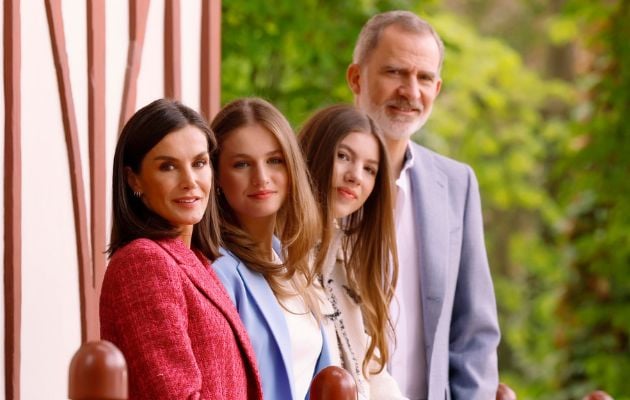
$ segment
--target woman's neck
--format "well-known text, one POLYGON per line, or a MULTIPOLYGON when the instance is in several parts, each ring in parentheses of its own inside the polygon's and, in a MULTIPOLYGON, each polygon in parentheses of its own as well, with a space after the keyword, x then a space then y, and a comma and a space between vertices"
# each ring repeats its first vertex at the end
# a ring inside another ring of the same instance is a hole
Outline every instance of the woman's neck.
POLYGON ((275 231, 276 220, 275 215, 272 217, 268 217, 245 221, 241 221, 242 227, 258 245, 259 250, 266 261, 272 261, 273 257, 272 244, 274 231, 275 231))
POLYGON ((186 226, 181 228, 178 238, 180 240, 189 248, 191 247, 191 240, 193 231, 193 227, 192 225, 190 226, 186 226))

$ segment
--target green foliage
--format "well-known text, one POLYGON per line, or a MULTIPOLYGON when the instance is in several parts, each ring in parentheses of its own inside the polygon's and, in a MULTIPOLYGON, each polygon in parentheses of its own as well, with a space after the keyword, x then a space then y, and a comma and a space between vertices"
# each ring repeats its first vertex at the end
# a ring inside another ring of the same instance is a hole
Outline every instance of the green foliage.
POLYGON ((553 372, 561 360, 554 351, 555 313, 565 275, 558 266, 560 257, 554 247, 553 230, 563 213, 549 189, 548 172, 571 133, 565 113, 551 113, 551 107, 568 108, 576 94, 566 83, 543 79, 523 64, 521 57, 501 40, 479 35, 473 27, 460 18, 440 13, 430 17, 431 22, 441 34, 446 46, 446 58, 442 74, 444 83, 430 122, 418 137, 420 142, 472 165, 477 173, 483 198, 487 245, 496 288, 503 338, 500 353, 502 380, 515 387, 521 398, 543 398, 553 387, 553 372))
POLYGON ((578 22, 581 28, 581 43, 592 57, 580 82, 584 93, 573 131, 573 136, 564 159, 557 172, 568 178, 561 188, 562 199, 566 209, 566 219, 562 227, 564 262, 570 274, 565 290, 560 316, 566 329, 563 333, 562 347, 566 355, 567 373, 562 376, 564 386, 603 387, 617 399, 630 399, 630 382, 627 378, 630 370, 630 285, 630 203, 627 198, 630 191, 630 164, 627 159, 630 152, 630 127, 624 118, 630 109, 630 27, 627 22, 630 18, 630 6, 625 1, 595 2, 574 0, 569 2, 568 14, 578 22))
POLYGON ((317 108, 330 103, 350 100, 343 71, 351 57, 353 43, 360 26, 367 17, 372 2, 364 2, 364 7, 352 7, 354 2, 346 1, 334 2, 302 1, 298 3, 291 1, 282 1, 270 3, 246 0, 223 2, 223 36, 222 95, 224 103, 238 97, 247 96, 261 96, 273 102, 294 124, 305 119, 307 115, 317 108))
MULTIPOLYGON (((351 60, 353 47, 361 27, 370 16, 377 12, 399 8, 409 8, 410 0, 346 0, 326 1, 306 0, 297 2, 290 0, 269 2, 248 0, 223 1, 222 50, 222 104, 242 96, 261 96, 275 104, 287 117, 294 126, 298 126, 315 110, 329 104, 340 102, 351 102, 352 98, 345 79, 345 70, 351 60)), ((425 6, 436 2, 427 0, 425 6)))
POLYGON ((223 2, 222 103, 244 96, 263 96, 276 105, 297 128, 312 111, 331 103, 352 101, 344 78, 356 37, 363 23, 376 12, 396 8, 411 9, 431 20, 447 44, 442 91, 436 102, 432 118, 415 140, 473 166, 478 176, 483 200, 487 247, 495 283, 503 338, 500 350, 501 380, 513 387, 521 399, 577 399, 598 386, 610 392, 617 399, 630 398, 630 380, 624 379, 630 370, 630 239, 629 167, 630 127, 623 119, 630 109, 630 17, 627 1, 567 0, 566 10, 549 10, 545 0, 525 0, 518 2, 473 0, 464 7, 462 16, 446 10, 443 3, 463 3, 435 0, 421 3, 402 0, 275 1, 235 0, 223 2), (588 72, 569 84, 545 76, 560 76, 570 80, 573 76, 552 63, 547 71, 538 54, 561 52, 581 43, 581 63, 588 60, 588 72), (493 19, 499 6, 508 4, 501 19, 493 19))

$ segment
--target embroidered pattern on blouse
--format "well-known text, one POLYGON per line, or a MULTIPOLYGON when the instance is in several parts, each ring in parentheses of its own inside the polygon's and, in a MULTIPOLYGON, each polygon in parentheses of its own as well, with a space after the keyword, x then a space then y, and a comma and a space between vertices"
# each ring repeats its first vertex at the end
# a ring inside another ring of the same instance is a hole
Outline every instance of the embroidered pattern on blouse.
MULTIPOLYGON (((344 368, 352 370, 354 376, 357 381, 357 388, 362 392, 365 384, 361 370, 361 366, 352 347, 338 304, 337 299, 333 291, 333 285, 334 281, 332 278, 326 279, 326 285, 323 284, 324 278, 321 275, 318 277, 323 287, 331 305, 334 311, 333 313, 325 316, 334 323, 340 347, 343 347, 341 342, 343 342, 348 351, 350 360, 353 365, 349 366, 344 366, 344 368)), ((346 364, 343 356, 342 358, 342 364, 346 364)), ((350 295, 354 302, 355 299, 350 295)), ((341 286, 345 288, 345 284, 341 286)))
POLYGON ((360 295, 355 291, 351 288, 346 285, 342 285, 342 287, 346 292, 346 293, 354 302, 354 303, 358 305, 362 303, 362 300, 360 295))

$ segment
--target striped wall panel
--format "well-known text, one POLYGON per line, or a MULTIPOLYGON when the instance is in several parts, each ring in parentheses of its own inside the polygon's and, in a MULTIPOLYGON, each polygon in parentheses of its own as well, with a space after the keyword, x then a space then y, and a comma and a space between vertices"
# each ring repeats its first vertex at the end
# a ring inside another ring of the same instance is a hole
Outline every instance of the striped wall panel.
MULTIPOLYGON (((79 139, 82 134, 77 123, 65 34, 61 0, 45 0, 46 15, 55 69, 71 184, 74 223, 79 282, 81 317, 81 338, 83 342, 98 339, 98 298, 106 263, 106 171, 106 51, 106 0, 87 0, 85 40, 87 44, 87 91, 88 131, 83 133, 88 139, 88 154, 81 154, 79 139), (83 180, 82 161, 84 157, 89 157, 89 204, 86 204, 86 186, 83 180)), ((20 0, 5 0, 3 4, 5 145, 4 152, 4 237, 5 399, 20 400, 21 298, 22 289, 21 258, 22 251, 21 144, 21 20, 30 16, 20 14, 20 0)), ((217 113, 220 102, 220 36, 221 0, 202 0, 200 13, 201 27, 199 34, 201 50, 200 68, 201 76, 200 110, 207 118, 217 113)), ((137 86, 149 10, 151 4, 150 0, 128 0, 129 30, 126 65, 120 110, 118 131, 136 109, 137 86)), ((163 80, 165 97, 181 99, 181 13, 179 0, 164 0, 164 75, 163 80)))
POLYGON ((20 4, 19 0, 4 0, 3 7, 4 104, 5 108, 4 177, 4 279, 5 371, 5 399, 20 399, 21 302, 22 298, 21 293, 21 190, 21 86, 21 49, 20 4))

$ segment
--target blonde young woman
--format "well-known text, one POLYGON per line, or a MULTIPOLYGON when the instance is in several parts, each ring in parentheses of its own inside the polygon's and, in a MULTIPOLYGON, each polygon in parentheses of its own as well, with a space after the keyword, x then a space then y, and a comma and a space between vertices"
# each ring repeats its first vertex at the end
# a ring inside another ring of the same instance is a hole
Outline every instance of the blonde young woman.
POLYGON ((223 255, 212 264, 235 304, 250 336, 261 372, 264 397, 268 399, 306 399, 312 377, 322 368, 332 363, 326 340, 317 318, 318 302, 311 287, 312 276, 308 257, 319 236, 320 224, 316 205, 301 152, 290 125, 278 110, 266 101, 256 98, 245 98, 229 103, 217 114, 211 125, 218 141, 218 151, 212 159, 216 174, 221 231, 224 244, 223 255))
POLYGON ((315 188, 324 226, 321 243, 315 259, 315 270, 321 275, 321 283, 334 311, 326 317, 332 320, 335 328, 332 334, 338 341, 343 366, 354 376, 361 397, 365 399, 404 399, 396 383, 386 370, 392 333, 392 323, 388 310, 392 300, 398 271, 392 201, 392 178, 385 145, 373 122, 366 115, 350 105, 334 105, 318 111, 307 121, 299 134, 299 138, 315 188))

